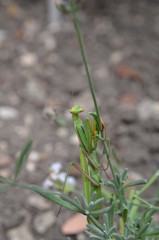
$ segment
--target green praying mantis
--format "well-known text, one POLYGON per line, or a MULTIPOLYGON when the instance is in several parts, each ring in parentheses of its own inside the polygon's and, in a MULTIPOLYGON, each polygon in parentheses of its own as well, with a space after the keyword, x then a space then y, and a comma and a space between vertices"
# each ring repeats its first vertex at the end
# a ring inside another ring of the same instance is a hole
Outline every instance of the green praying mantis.
MULTIPOLYGON (((100 164, 97 158, 96 152, 97 148, 97 144, 99 140, 105 141, 106 137, 106 133, 104 125, 102 120, 101 118, 102 127, 102 131, 104 131, 104 137, 103 139, 100 135, 99 126, 96 113, 89 113, 93 118, 93 124, 89 117, 86 117, 85 121, 85 125, 79 116, 80 113, 84 111, 83 108, 78 105, 75 105, 70 111, 72 115, 73 123, 74 121, 74 126, 79 142, 80 157, 81 171, 83 175, 84 192, 87 203, 89 204, 93 193, 96 192, 96 198, 95 200, 99 199, 102 197, 101 190, 101 183, 100 164)), ((101 201, 100 203, 96 205, 94 210, 99 210, 103 207, 101 201)), ((74 164, 73 164, 76 168, 78 166, 74 164)), ((99 216, 96 216, 97 219, 99 219, 99 216)), ((80 168, 79 166, 78 169, 80 168)))

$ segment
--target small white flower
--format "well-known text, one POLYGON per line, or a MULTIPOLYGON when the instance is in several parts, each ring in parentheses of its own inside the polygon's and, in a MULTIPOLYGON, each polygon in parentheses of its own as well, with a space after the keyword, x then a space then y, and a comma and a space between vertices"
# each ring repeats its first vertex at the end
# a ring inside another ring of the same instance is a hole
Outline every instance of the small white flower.
POLYGON ((76 184, 76 181, 74 177, 69 176, 67 179, 67 184, 73 186, 77 185, 76 184))
POLYGON ((52 171, 56 174, 59 173, 62 167, 62 164, 59 162, 54 162, 56 163, 52 163, 50 167, 50 171, 52 171))
POLYGON ((54 184, 53 183, 50 179, 45 179, 42 185, 44 187, 42 188, 48 189, 52 187, 53 187, 54 184))
POLYGON ((60 174, 59 172, 58 178, 61 182, 65 182, 66 176, 66 172, 61 172, 60 174))
POLYGON ((57 174, 53 172, 50 174, 51 181, 52 180, 53 181, 57 181, 59 179, 58 174, 57 174))

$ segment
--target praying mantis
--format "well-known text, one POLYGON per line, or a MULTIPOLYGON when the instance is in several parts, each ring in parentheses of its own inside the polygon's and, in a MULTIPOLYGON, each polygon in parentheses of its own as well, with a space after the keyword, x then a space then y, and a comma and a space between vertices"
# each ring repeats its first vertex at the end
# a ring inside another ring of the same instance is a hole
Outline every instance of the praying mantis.
MULTIPOLYGON (((84 111, 82 107, 78 105, 76 105, 69 111, 71 112, 75 130, 79 141, 80 158, 81 170, 83 176, 84 192, 87 203, 89 204, 90 202, 91 197, 94 192, 96 192, 96 198, 95 200, 99 199, 102 197, 101 190, 101 182, 100 165, 97 159, 96 152, 98 140, 105 140, 99 136, 99 126, 96 113, 90 113, 90 114, 93 118, 93 124, 89 117, 86 117, 85 121, 85 125, 79 116, 80 113, 84 111)), ((100 203, 96 205, 94 210, 100 210, 102 207, 102 203, 100 203)), ((102 119, 101 120, 102 126, 102 130, 105 134, 104 138, 106 138, 106 133, 104 125, 102 119)), ((74 164, 73 164, 76 168, 78 166, 74 164)), ((100 216, 95 217, 98 219, 99 217, 100 216)))

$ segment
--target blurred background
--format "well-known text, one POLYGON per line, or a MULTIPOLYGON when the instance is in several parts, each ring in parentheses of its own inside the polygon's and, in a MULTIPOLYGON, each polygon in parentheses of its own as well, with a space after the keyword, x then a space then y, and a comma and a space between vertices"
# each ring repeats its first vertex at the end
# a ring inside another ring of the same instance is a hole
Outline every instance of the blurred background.
MULTIPOLYGON (((29 138, 33 136, 34 142, 32 150, 21 174, 20 180, 47 187, 51 182, 49 177, 53 167, 52 163, 61 163, 60 170, 66 172, 69 161, 79 162, 78 149, 78 143, 72 125, 69 109, 78 102, 85 110, 85 114, 94 110, 85 72, 71 16, 61 14, 55 9, 52 0, 45 1, 39 0, 0 0, 0 176, 11 177, 18 154, 29 138)), ((140 0, 136 1, 128 0, 86 0, 78 15, 93 78, 102 117, 105 123, 108 137, 110 137, 112 146, 116 148, 122 166, 128 168, 130 175, 134 178, 150 178, 159 166, 159 19, 159 2, 155 0, 140 0)), ((62 233, 62 224, 72 215, 63 209, 58 219, 56 218, 57 206, 44 201, 32 193, 25 190, 14 189, 6 193, 0 193, 0 240, 54 240, 67 239, 62 233)), ((71 239, 86 239, 84 235, 79 233, 71 239)), ((72 172, 76 181, 80 178, 80 174, 72 172)))

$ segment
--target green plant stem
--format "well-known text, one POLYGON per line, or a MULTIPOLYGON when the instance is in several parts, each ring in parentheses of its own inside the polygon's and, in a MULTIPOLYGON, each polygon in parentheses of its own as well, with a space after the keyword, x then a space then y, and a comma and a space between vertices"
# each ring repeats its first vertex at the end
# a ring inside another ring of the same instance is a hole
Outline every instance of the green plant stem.
MULTIPOLYGON (((99 127, 100 131, 102 131, 102 126, 100 118, 100 114, 99 109, 96 98, 95 91, 92 80, 91 74, 89 68, 87 59, 84 46, 82 35, 81 33, 79 24, 78 19, 74 10, 74 8, 72 12, 73 18, 73 19, 75 27, 77 33, 78 39, 80 46, 81 52, 85 67, 89 83, 89 85, 91 92, 94 103, 95 108, 97 115, 99 127)), ((72 7, 73 9, 73 5, 72 3, 72 7)))
MULTIPOLYGON (((102 133, 102 126, 101 122, 99 109, 96 98, 95 90, 94 88, 92 79, 88 64, 88 63, 85 51, 84 44, 82 36, 80 29, 79 22, 71 0, 72 7, 72 11, 73 19, 76 31, 77 34, 80 47, 82 56, 86 71, 88 79, 90 89, 94 103, 95 108, 97 115, 98 120, 99 128, 102 134, 102 137, 104 137, 104 133, 102 133)), ((116 178, 113 166, 109 158, 109 154, 107 149, 105 141, 103 141, 104 149, 108 163, 110 166, 111 171, 114 179, 116 182, 116 178)))

